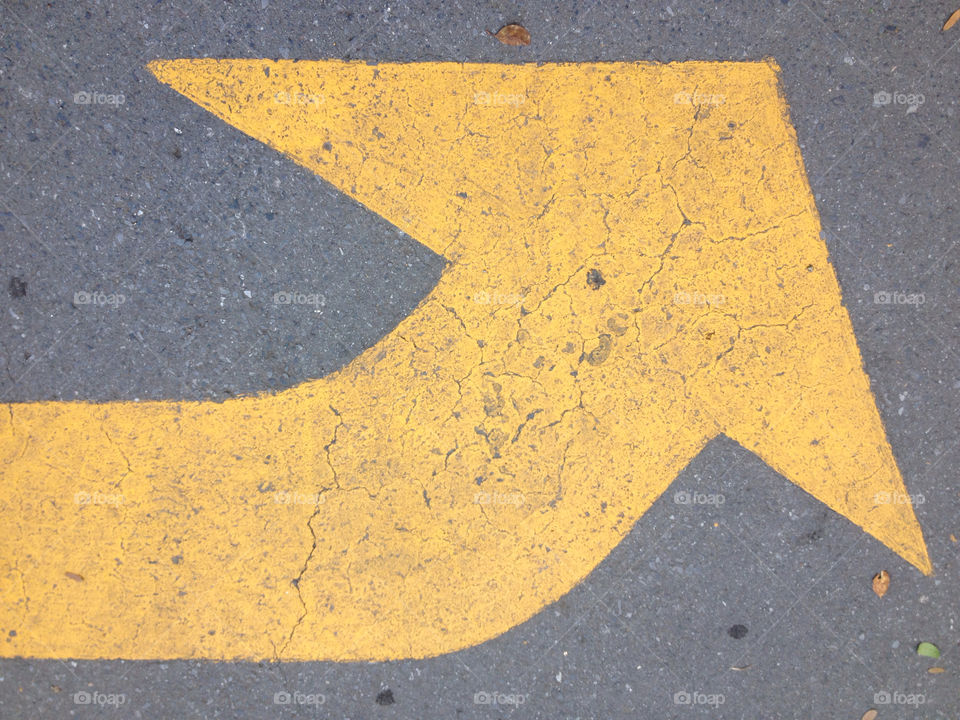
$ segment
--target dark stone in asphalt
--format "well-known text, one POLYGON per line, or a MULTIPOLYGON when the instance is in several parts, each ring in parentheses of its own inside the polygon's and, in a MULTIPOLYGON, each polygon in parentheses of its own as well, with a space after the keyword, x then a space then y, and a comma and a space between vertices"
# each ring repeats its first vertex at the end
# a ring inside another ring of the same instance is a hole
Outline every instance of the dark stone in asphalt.
POLYGON ((745 625, 739 624, 735 624, 728 629, 728 635, 733 638, 738 640, 744 638, 748 633, 748 629, 745 625))
POLYGON ((21 298, 26 296, 27 290, 27 284, 21 277, 14 276, 9 280, 8 290, 11 297, 16 298, 21 298))

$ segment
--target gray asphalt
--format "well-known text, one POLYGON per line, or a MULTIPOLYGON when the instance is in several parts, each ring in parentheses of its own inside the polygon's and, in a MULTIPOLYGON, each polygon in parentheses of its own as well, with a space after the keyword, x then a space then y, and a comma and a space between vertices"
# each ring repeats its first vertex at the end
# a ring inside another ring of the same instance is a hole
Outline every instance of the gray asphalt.
POLYGON ((937 573, 928 578, 727 439, 711 442, 586 581, 532 619, 482 646, 434 659, 363 664, 0 660, 0 717, 249 718, 859 718, 872 706, 885 718, 952 718, 960 716, 960 547, 949 535, 960 537, 960 268, 960 27, 940 32, 958 0, 917 2, 550 2, 283 3, 274 1, 174 3, 4 2, 0 18, 0 401, 159 398, 219 399, 291 385, 335 371, 388 332, 428 293, 443 272, 444 260, 314 176, 155 81, 143 66, 155 58, 204 57, 488 61, 486 62, 777 59, 828 245, 891 444, 911 493, 924 498, 916 508, 937 573), (510 22, 525 24, 534 40, 527 48, 503 47, 486 33, 510 22), (322 312, 268 301, 283 290, 323 294, 322 312), (935 642, 943 653, 940 675, 913 651, 920 640, 935 642), (870 590, 870 577, 881 568, 893 574, 893 587, 881 603, 870 590), (689 505, 675 502, 676 491, 723 495, 723 504, 689 505), (877 303, 876 293, 923 294, 924 304, 877 303), (115 96, 112 102, 79 104, 74 96, 86 92, 115 96), (115 302, 84 303, 94 292, 115 302))

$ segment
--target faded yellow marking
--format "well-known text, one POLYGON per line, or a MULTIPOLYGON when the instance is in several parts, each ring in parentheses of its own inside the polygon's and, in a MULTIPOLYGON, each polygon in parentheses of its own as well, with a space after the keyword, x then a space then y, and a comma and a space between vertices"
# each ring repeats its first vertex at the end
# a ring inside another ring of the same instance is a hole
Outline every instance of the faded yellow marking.
POLYGON ((419 658, 470 646, 503 633, 562 596, 597 566, 709 439, 724 433, 923 571, 932 572, 926 548, 881 423, 825 246, 774 63, 484 65, 174 59, 150 64, 159 79, 240 129, 293 158, 451 261, 436 288, 397 328, 339 372, 280 393, 225 402, 10 403, 0 415, 0 521, 0 620, 3 654, 39 657, 366 659, 419 658))

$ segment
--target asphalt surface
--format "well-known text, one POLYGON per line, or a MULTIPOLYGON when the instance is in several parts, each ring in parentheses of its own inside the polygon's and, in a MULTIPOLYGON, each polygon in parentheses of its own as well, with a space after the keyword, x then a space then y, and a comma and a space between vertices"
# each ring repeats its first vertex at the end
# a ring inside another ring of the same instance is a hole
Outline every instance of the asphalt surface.
POLYGON ((957 3, 611 3, 355 3, 289 4, 262 0, 243 4, 4 3, 0 19, 0 400, 214 399, 282 389, 341 367, 392 329, 431 289, 444 270, 444 260, 292 162, 158 83, 144 67, 152 59, 194 57, 481 61, 486 62, 777 59, 831 256, 889 438, 924 531, 936 574, 928 578, 728 439, 711 442, 610 556, 569 595, 494 641, 435 659, 378 663, 257 663, 0 660, 0 717, 262 718, 287 717, 374 718, 687 718, 859 718, 872 707, 884 718, 956 718, 960 713, 960 543, 958 418, 960 379, 960 210, 956 190, 960 183, 960 29, 939 30, 957 3), (486 34, 508 22, 521 22, 534 38, 527 48, 505 47, 486 34), (319 306, 278 305, 269 300, 278 292, 317 293, 319 306), (894 578, 882 601, 870 590, 870 578, 883 568, 894 578), (915 655, 917 642, 934 641, 943 653, 938 663, 915 655), (722 496, 722 502, 683 504, 676 492, 722 496), (878 292, 922 296, 923 302, 887 302, 878 292))

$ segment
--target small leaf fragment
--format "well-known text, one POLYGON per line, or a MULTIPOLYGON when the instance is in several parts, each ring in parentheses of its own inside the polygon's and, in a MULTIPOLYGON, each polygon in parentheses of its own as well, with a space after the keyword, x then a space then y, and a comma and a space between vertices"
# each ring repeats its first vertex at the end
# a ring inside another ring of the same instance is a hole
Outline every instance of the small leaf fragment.
POLYGON ((875 720, 878 715, 878 711, 874 709, 869 710, 862 716, 861 720, 875 720))
POLYGON ((917 647, 916 651, 918 655, 935 659, 940 658, 940 652, 937 646, 929 642, 920 642, 917 647))
POLYGON ((526 46, 530 44, 531 38, 529 31, 519 24, 508 24, 499 29, 496 34, 490 33, 499 41, 504 44, 512 46, 526 46))
POLYGON ((944 31, 948 30, 960 20, 960 8, 948 18, 942 29, 944 31))
POLYGON ((872 582, 873 590, 877 596, 882 598, 888 590, 890 585, 890 575, 884 570, 882 570, 874 576, 872 582))

